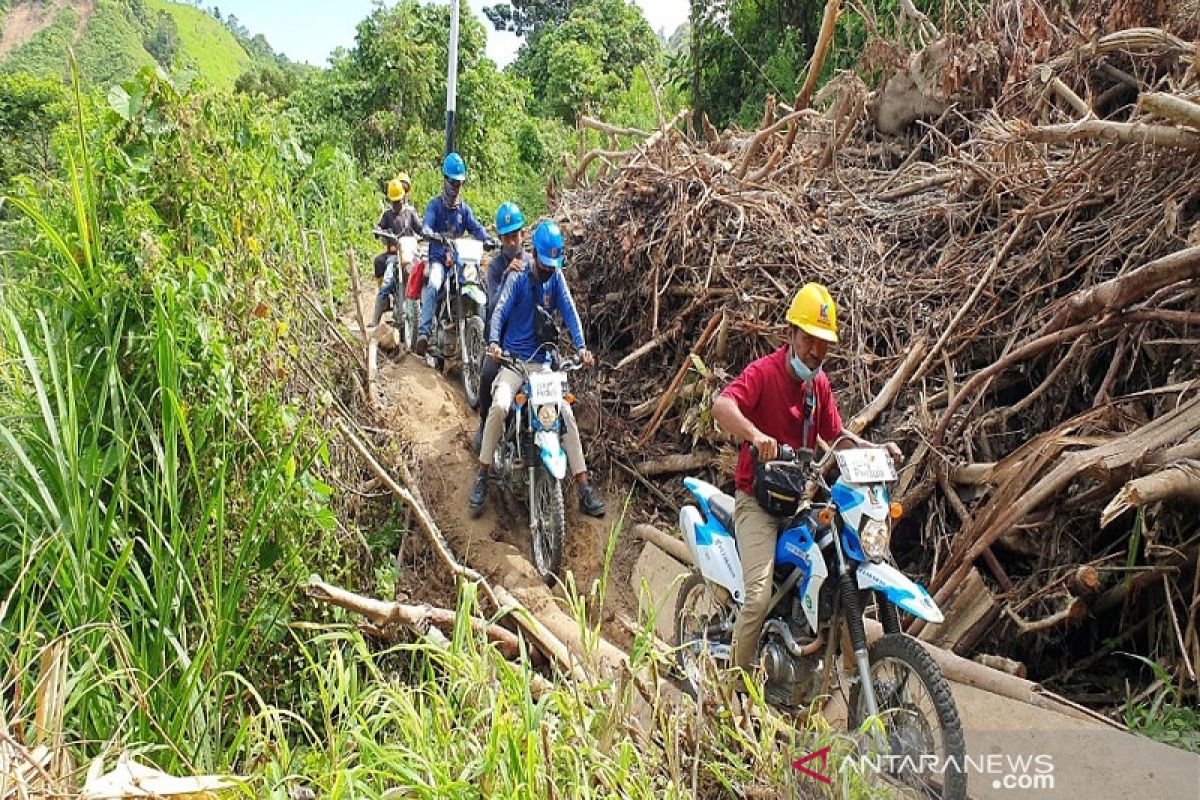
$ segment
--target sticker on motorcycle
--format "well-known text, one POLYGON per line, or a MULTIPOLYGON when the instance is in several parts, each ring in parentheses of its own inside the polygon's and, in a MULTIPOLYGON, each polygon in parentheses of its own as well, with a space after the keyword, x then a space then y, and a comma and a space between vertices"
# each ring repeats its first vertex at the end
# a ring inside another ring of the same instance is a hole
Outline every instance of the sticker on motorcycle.
POLYGON ((894 467, 887 451, 881 448, 855 448, 835 451, 842 478, 850 483, 863 484, 889 482, 897 479, 894 467))
POLYGON ((559 403, 563 398, 563 386, 565 377, 562 373, 554 372, 533 373, 529 376, 531 400, 535 406, 551 403, 559 403))

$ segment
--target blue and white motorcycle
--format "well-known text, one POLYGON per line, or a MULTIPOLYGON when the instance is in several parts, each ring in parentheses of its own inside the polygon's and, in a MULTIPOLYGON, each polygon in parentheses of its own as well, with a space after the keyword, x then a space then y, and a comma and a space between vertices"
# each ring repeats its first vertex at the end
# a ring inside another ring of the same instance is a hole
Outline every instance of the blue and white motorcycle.
POLYGON ((583 367, 578 358, 559 362, 556 348, 549 346, 550 363, 537 368, 507 354, 501 358, 501 365, 522 374, 524 383, 513 404, 494 454, 491 479, 516 497, 527 499, 533 565, 547 583, 558 575, 562 564, 565 530, 565 510, 562 488, 568 469, 567 457, 560 440, 562 404, 574 401, 568 390, 568 374, 583 367))
MULTIPOLYGON (((777 543, 773 593, 755 661, 765 673, 764 697, 781 710, 800 711, 838 688, 849 688, 848 724, 854 731, 869 717, 879 716, 886 733, 879 740, 894 770, 894 777, 929 797, 965 798, 964 736, 951 690, 935 662, 919 642, 901 632, 898 609, 930 623, 941 623, 944 617, 925 588, 906 577, 891 563, 890 542, 892 526, 903 510, 890 501, 887 485, 897 479, 890 457, 882 448, 833 449, 817 462, 812 451, 781 447, 779 459, 763 465, 769 469, 794 470, 818 489, 815 496, 782 525, 777 543), (873 602, 884 634, 868 647, 863 608, 873 602), (830 456, 836 457, 841 477, 830 487, 821 475, 830 456)), ((690 692, 698 692, 705 666, 729 667, 734 620, 745 598, 742 570, 733 532, 734 499, 709 483, 690 477, 683 480, 698 502, 680 509, 680 528, 697 570, 681 586, 674 615, 679 664, 690 692)))

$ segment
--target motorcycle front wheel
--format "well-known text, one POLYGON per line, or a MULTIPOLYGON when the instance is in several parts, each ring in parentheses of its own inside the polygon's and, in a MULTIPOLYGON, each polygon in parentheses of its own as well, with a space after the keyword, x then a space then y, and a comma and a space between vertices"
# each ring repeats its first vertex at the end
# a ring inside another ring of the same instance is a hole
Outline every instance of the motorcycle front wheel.
MULTIPOLYGON (((888 634, 875 641, 869 648, 868 658, 880 717, 884 730, 884 744, 887 755, 898 756, 893 777, 914 790, 922 797, 958 800, 966 797, 965 746, 963 730, 949 685, 930 655, 916 639, 903 634, 888 634)), ((861 726, 868 716, 866 700, 859 683, 855 683, 849 697, 849 720, 852 731, 861 726)))
POLYGON ((482 358, 486 346, 484 334, 484 324, 482 319, 476 315, 472 315, 460 324, 460 333, 462 357, 462 380, 467 403, 472 408, 478 408, 480 394, 480 378, 482 358))
POLYGON ((546 583, 551 584, 561 569, 565 526, 565 510, 560 480, 553 477, 543 467, 533 470, 535 484, 532 494, 534 506, 531 510, 531 531, 533 563, 539 574, 546 583))

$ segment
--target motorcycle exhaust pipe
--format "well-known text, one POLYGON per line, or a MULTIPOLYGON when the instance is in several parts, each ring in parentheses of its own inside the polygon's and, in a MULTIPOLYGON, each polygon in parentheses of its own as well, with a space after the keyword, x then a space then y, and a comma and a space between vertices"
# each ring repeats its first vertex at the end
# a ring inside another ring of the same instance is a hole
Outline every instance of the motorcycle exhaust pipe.
POLYGON ((777 634, 784 643, 791 655, 798 658, 818 654, 824 646, 824 636, 821 632, 814 641, 801 646, 796 640, 788 625, 780 619, 769 619, 764 626, 764 633, 773 632, 777 634))

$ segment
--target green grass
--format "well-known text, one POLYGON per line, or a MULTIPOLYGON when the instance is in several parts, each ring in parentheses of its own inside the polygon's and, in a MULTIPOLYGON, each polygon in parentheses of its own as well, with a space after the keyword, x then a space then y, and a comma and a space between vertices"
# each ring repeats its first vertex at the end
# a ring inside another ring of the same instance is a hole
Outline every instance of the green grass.
POLYGON ((153 11, 165 11, 171 15, 176 25, 180 39, 180 48, 177 58, 180 66, 194 69, 216 89, 232 89, 238 77, 253 66, 253 61, 229 31, 218 21, 201 9, 167 0, 147 0, 147 7, 153 11))
MULTIPOLYGON (((75 47, 80 73, 86 83, 105 87, 129 79, 140 67, 156 63, 143 45, 143 32, 124 5, 116 0, 96 0, 95 7, 81 36, 76 40, 79 12, 72 6, 64 7, 49 25, 7 56, 0 65, 6 71, 22 71, 41 76, 67 77, 67 48, 75 47)), ((176 66, 194 70, 214 88, 231 91, 239 75, 253 66, 253 60, 230 32, 219 22, 201 9, 167 0, 147 0, 146 6, 153 14, 163 10, 174 19, 180 40, 176 66)))

